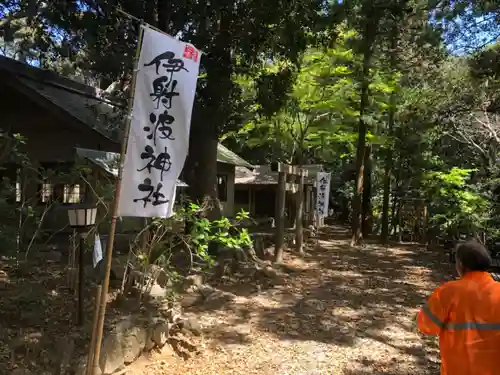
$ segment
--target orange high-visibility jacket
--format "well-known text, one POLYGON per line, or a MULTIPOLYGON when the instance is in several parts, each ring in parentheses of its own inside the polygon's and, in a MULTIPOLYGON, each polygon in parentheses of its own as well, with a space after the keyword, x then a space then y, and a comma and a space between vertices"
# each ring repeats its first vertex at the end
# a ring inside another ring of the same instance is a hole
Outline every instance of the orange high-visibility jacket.
POLYGON ((495 282, 487 272, 468 272, 459 280, 449 282, 436 289, 426 304, 418 314, 417 322, 419 330, 424 334, 433 335, 439 335, 441 360, 441 375, 500 375, 500 283, 495 282))

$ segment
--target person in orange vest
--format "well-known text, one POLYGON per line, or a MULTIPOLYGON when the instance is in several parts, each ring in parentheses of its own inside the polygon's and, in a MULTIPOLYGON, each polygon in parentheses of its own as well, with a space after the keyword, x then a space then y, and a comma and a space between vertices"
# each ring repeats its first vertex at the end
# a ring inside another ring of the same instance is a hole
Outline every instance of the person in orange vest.
POLYGON ((493 280, 491 276, 487 271, 491 266, 492 260, 486 248, 477 241, 469 241, 458 245, 456 253, 456 269, 460 278, 446 283, 436 289, 418 315, 417 322, 418 328, 423 334, 439 336, 442 375, 500 375, 500 284, 493 280))

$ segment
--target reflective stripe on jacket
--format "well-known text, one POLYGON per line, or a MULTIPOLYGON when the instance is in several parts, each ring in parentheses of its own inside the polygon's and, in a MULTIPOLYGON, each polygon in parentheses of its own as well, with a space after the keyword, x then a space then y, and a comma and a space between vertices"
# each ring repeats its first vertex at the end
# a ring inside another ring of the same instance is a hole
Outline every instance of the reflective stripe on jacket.
POLYGON ((441 375, 500 375, 500 283, 495 282, 487 272, 468 272, 459 280, 449 282, 436 289, 418 315, 417 322, 419 330, 424 334, 433 335, 439 335, 441 360, 441 375))

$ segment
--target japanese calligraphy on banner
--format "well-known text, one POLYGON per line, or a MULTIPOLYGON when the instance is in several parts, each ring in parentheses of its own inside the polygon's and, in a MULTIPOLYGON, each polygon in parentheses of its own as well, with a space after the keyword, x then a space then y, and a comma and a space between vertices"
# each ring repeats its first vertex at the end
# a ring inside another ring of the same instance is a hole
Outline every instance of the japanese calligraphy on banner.
POLYGON ((129 137, 125 157, 121 194, 118 210, 118 216, 153 217, 172 217, 176 190, 176 182, 182 170, 188 152, 191 117, 199 69, 199 51, 193 46, 165 35, 146 26, 142 26, 143 39, 137 71, 129 137))
POLYGON ((317 195, 316 204, 316 210, 319 217, 324 217, 328 216, 330 184, 331 178, 331 173, 322 172, 318 172, 316 182, 317 195))

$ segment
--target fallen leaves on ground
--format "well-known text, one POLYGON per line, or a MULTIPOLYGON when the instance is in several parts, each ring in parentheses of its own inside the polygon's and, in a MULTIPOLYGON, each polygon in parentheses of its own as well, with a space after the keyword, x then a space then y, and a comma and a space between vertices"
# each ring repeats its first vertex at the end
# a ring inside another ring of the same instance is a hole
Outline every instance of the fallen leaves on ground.
MULTIPOLYGON (((324 230, 320 241, 302 259, 289 254, 284 261, 290 271, 288 277, 257 287, 248 281, 221 286, 225 292, 234 295, 222 305, 212 306, 197 305, 187 310, 187 314, 196 317, 203 329, 205 350, 202 355, 185 361, 168 351, 155 354, 128 369, 129 375, 228 375, 250 374, 295 375, 434 374, 439 370, 438 353, 435 340, 424 339, 416 331, 414 321, 416 312, 434 288, 449 277, 451 270, 440 253, 430 251, 417 245, 397 245, 385 247, 369 243, 361 248, 350 248, 345 230, 336 226, 324 230)), ((25 297, 17 296, 13 291, 1 300, 2 317, 1 326, 3 332, 12 332, 23 326, 26 331, 53 327, 54 323, 60 324, 59 333, 64 331, 72 317, 67 307, 63 310, 47 297, 55 290, 60 299, 68 296, 57 284, 63 281, 37 274, 15 279, 8 270, 0 267, 4 280, 8 275, 10 288, 12 283, 24 283, 25 279, 34 279, 45 292, 45 303, 34 297, 28 298, 36 288, 32 285, 15 289, 25 297), (29 312, 36 307, 46 313, 29 312)), ((0 356, 6 349, 2 346, 0 356)))
POLYGON ((369 243, 362 248, 349 248, 346 233, 340 228, 330 228, 323 236, 317 247, 309 251, 304 259, 289 254, 286 260, 287 267, 295 270, 292 276, 270 288, 252 292, 254 285, 232 285, 223 290, 235 295, 231 302, 213 311, 200 306, 189 311, 201 321, 207 340, 207 348, 202 356, 187 362, 171 358, 160 365, 154 363, 132 373, 144 375, 191 374, 227 375, 231 374, 314 375, 342 375, 383 374, 387 375, 434 374, 439 372, 438 352, 435 340, 422 338, 417 332, 414 322, 416 313, 426 298, 439 283, 449 279, 451 269, 440 254, 417 245, 398 245, 387 247, 369 243))

